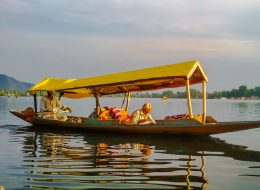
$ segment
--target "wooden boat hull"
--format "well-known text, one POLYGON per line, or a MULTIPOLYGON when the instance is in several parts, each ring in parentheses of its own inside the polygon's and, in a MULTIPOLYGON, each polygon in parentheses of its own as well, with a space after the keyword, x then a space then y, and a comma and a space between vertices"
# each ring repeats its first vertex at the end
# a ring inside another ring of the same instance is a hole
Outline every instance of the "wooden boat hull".
POLYGON ((260 127, 260 121, 245 121, 227 122, 205 123, 201 123, 194 119, 163 120, 156 120, 158 124, 144 125, 130 125, 121 123, 117 120, 105 120, 87 119, 82 123, 66 121, 53 120, 40 118, 38 117, 28 118, 24 116, 22 112, 16 111, 10 111, 11 113, 24 120, 36 126, 42 126, 56 128, 56 129, 60 127, 70 129, 79 129, 95 131, 102 132, 114 132, 127 133, 150 134, 159 134, 182 135, 209 135, 229 132, 233 132, 243 130, 260 127))

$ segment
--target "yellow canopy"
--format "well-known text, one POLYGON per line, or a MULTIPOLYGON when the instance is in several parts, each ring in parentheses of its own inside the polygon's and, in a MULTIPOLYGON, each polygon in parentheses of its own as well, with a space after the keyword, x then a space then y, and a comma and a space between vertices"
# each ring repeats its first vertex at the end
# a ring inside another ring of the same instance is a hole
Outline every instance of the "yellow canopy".
POLYGON ((69 79, 53 78, 45 78, 39 82, 29 89, 27 90, 31 92, 42 91, 55 91, 60 88, 67 82, 72 81, 77 79, 69 79))
POLYGON ((74 98, 78 98, 87 97, 95 95, 104 95, 120 93, 131 92, 136 92, 143 91, 160 89, 165 88, 174 88, 184 86, 186 86, 187 79, 189 79, 190 84, 194 84, 201 83, 204 81, 208 81, 207 77, 202 68, 199 61, 193 61, 168 65, 123 72, 87 78, 77 79, 62 79, 48 78, 43 80, 28 90, 31 92, 52 90, 61 92, 65 97, 74 98))
POLYGON ((68 98, 81 98, 91 96, 90 90, 85 88, 80 89, 76 89, 64 91, 60 91, 59 89, 63 88, 63 87, 65 84, 75 80, 77 79, 70 79, 52 78, 45 78, 35 85, 29 89, 27 90, 30 92, 34 93, 38 91, 59 91, 63 94, 62 95, 68 98))

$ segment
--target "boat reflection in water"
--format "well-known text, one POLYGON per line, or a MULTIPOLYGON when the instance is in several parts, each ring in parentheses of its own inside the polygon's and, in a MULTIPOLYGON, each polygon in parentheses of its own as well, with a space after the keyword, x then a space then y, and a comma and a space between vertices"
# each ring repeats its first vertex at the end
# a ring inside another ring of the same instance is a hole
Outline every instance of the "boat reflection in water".
POLYGON ((24 138, 23 145, 24 167, 27 180, 25 185, 29 189, 131 189, 207 189, 208 181, 213 181, 213 179, 208 179, 206 172, 206 156, 219 155, 232 158, 236 160, 251 161, 260 161, 260 152, 247 150, 246 147, 236 145, 228 144, 223 141, 213 137, 199 138, 186 138, 168 137, 162 138, 157 136, 119 135, 108 135, 91 133, 86 134, 45 130, 42 128, 23 127, 16 131, 16 133, 28 133, 24 138))

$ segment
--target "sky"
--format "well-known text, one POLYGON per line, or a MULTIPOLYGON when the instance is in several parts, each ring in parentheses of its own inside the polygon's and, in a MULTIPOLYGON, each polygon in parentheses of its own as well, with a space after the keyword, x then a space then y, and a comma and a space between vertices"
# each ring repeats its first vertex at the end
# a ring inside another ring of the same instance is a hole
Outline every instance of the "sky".
POLYGON ((0 0, 0 73, 5 74, 23 82, 36 83, 46 77, 69 78, 81 78, 162 65, 193 60, 199 60, 209 79, 207 86, 208 91, 223 90, 230 90, 246 84, 250 89, 260 85, 260 0, 165 0, 20 0, 0 0))

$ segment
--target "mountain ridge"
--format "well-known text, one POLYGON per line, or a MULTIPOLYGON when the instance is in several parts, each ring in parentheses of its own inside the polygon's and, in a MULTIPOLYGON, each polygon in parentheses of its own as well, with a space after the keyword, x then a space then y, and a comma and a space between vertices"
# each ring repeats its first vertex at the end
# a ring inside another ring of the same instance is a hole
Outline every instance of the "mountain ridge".
POLYGON ((25 91, 29 88, 35 84, 20 81, 16 79, 5 74, 0 74, 0 89, 9 90, 16 90, 25 91))

